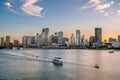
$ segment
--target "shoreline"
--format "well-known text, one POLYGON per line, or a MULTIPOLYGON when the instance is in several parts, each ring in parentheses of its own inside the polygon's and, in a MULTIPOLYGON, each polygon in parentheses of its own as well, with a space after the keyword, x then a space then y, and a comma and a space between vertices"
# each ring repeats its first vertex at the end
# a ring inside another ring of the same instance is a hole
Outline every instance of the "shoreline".
POLYGON ((24 48, 16 49, 18 48, 9 49, 4 48, 0 49, 1 50, 118 50, 119 52, 120 48, 24 48))

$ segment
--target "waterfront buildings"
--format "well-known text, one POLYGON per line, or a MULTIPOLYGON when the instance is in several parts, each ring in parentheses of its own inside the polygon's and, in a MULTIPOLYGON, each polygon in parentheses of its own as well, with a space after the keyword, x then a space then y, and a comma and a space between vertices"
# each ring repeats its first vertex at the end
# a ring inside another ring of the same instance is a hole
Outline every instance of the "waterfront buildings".
MULTIPOLYGON (((22 39, 22 45, 24 48, 35 47, 40 48, 55 47, 53 46, 61 47, 63 48, 67 46, 67 47, 71 47, 72 45, 72 48, 85 48, 86 46, 92 48, 100 48, 106 46, 108 46, 109 48, 109 46, 117 48, 120 48, 120 35, 118 35, 118 42, 117 39, 113 38, 109 38, 109 39, 108 43, 106 40, 103 44, 102 39, 102 28, 95 28, 95 36, 90 36, 89 41, 85 39, 85 36, 84 35, 80 36, 81 32, 80 34, 80 30, 77 29, 76 32, 76 40, 74 34, 72 33, 70 38, 70 42, 69 39, 69 38, 63 36, 63 32, 62 31, 56 32, 50 36, 49 35, 49 28, 44 28, 40 34, 38 33, 37 32, 36 36, 23 36, 22 39)), ((6 36, 6 40, 4 42, 4 37, 1 37, 1 46, 3 46, 4 44, 5 42, 5 44, 4 48, 7 47, 8 49, 12 46, 18 47, 17 46, 19 45, 19 41, 18 40, 14 40, 14 44, 12 45, 10 42, 10 36, 6 36)))

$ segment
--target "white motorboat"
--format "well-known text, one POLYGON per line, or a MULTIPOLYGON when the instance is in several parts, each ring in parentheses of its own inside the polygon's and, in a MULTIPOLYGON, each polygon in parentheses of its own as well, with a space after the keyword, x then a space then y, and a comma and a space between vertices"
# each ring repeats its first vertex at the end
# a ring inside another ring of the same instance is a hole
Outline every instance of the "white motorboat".
POLYGON ((59 65, 63 65, 63 59, 59 57, 55 57, 52 61, 53 64, 59 65))

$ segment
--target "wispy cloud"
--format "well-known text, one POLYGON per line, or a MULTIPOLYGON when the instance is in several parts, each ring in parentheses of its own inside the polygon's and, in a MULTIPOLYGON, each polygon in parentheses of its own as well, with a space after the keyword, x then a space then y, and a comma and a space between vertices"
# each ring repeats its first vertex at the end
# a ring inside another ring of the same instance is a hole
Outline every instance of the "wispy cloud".
POLYGON ((107 3, 103 4, 100 4, 95 7, 95 9, 99 11, 99 10, 103 10, 110 7, 111 5, 111 3, 107 3))
POLYGON ((102 2, 99 0, 89 0, 87 4, 85 4, 82 8, 83 10, 86 9, 94 7, 100 3, 102 2))
POLYGON ((110 7, 114 4, 114 1, 100 0, 90 0, 87 2, 88 3, 84 5, 81 9, 83 10, 91 8, 99 12, 104 14, 106 16, 107 15, 108 17, 109 13, 105 10, 110 7))
POLYGON ((38 0, 25 0, 24 4, 21 6, 21 9, 27 14, 33 16, 42 17, 41 13, 43 9, 42 7, 34 5, 34 3, 38 2, 38 0))

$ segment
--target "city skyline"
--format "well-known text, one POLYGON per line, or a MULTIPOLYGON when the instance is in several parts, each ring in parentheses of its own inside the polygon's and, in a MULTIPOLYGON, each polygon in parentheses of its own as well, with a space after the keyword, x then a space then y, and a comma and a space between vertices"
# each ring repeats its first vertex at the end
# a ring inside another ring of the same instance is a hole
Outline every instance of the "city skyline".
POLYGON ((103 39, 101 40, 108 40, 109 37, 117 38, 117 37, 120 33, 119 31, 120 27, 120 12, 119 8, 120 6, 120 2, 117 0, 56 0, 58 1, 54 0, 50 1, 51 0, 1 0, 0 3, 0 18, 1 16, 0 23, 0 37, 4 37, 7 35, 13 36, 12 37, 12 41, 15 39, 17 39, 21 41, 22 36, 27 35, 35 36, 36 32, 40 33, 42 28, 46 27, 50 28, 50 34, 51 34, 57 31, 63 31, 65 36, 70 38, 72 32, 73 33, 75 34, 75 30, 78 29, 80 30, 82 35, 86 35, 85 36, 88 40, 90 36, 94 36, 94 28, 97 27, 101 27, 103 30, 103 39))

